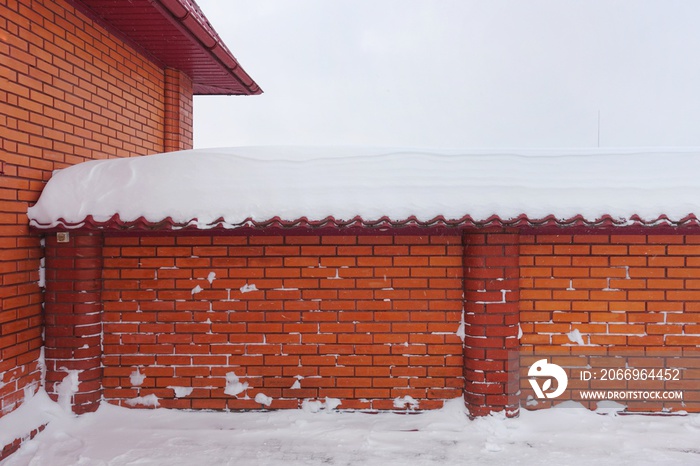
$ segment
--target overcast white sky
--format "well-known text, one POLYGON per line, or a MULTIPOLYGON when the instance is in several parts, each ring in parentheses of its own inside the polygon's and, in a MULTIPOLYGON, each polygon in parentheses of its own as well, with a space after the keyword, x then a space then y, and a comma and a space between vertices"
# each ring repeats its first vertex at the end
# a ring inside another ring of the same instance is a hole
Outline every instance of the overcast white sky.
POLYGON ((261 96, 195 97, 195 144, 197 148, 248 145, 367 145, 444 148, 555 147, 596 147, 598 143, 598 115, 600 111, 600 146, 700 146, 700 2, 686 0, 220 0, 196 0, 243 67, 266 92, 261 96))

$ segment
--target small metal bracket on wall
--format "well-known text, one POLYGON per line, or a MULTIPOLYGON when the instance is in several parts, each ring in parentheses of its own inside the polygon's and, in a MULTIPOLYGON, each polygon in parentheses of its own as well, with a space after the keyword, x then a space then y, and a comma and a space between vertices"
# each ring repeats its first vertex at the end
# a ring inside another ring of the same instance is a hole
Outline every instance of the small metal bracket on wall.
POLYGON ((57 232, 56 236, 57 240, 57 243, 68 243, 70 240, 70 236, 69 232, 57 232))

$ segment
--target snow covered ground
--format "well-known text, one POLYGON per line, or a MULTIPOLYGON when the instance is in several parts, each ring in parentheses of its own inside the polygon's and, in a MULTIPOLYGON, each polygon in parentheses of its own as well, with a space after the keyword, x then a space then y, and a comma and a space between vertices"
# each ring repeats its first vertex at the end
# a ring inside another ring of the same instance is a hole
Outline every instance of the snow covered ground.
POLYGON ((452 400, 442 410, 410 415, 392 413, 372 414, 349 412, 297 410, 240 413, 175 411, 162 409, 132 410, 104 404, 96 413, 73 418, 44 397, 31 405, 53 420, 44 431, 3 462, 1 466, 38 465, 64 466, 188 465, 359 465, 363 466, 501 464, 621 465, 700 464, 700 416, 669 417, 621 416, 596 413, 570 406, 535 412, 523 411, 519 419, 508 419, 498 416, 469 421, 460 399, 452 400))

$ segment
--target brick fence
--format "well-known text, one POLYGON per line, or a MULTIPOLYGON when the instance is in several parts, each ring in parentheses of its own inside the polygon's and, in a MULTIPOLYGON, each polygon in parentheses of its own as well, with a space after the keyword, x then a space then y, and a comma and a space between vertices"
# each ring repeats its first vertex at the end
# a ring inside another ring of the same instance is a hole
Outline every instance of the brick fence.
MULTIPOLYGON (((700 277, 700 235, 670 230, 663 234, 642 232, 602 234, 523 234, 520 238, 520 319, 523 335, 521 342, 523 349, 529 352, 597 355, 603 367, 624 367, 624 359, 609 357, 629 355, 641 363, 644 355, 664 355, 663 366, 683 368, 682 380, 666 383, 664 389, 684 389, 684 402, 656 403, 625 402, 629 408, 643 410, 670 408, 677 410, 700 411, 700 277), (578 331, 581 341, 575 342, 568 333, 578 331)), ((627 388, 647 388, 644 383, 631 381, 627 388)), ((596 387, 596 383, 582 384, 581 388, 596 387)))
MULTIPOLYGON (((90 236, 74 231, 68 244, 47 240, 47 293, 57 299, 47 300, 47 360, 57 367, 82 370, 78 411, 92 410, 100 396, 114 404, 147 405, 156 397, 161 407, 202 409, 261 409, 254 396, 260 392, 274 399, 269 408, 297 408, 305 400, 340 399, 340 408, 371 410, 440 407, 445 399, 462 396, 474 417, 501 410, 515 417, 522 402, 531 402, 522 358, 548 352, 566 355, 614 358, 619 350, 664 351, 684 366, 683 381, 666 387, 687 390, 683 403, 630 404, 631 409, 672 408, 698 412, 699 372, 692 361, 700 340, 698 333, 700 297, 700 235, 609 231, 580 234, 541 234, 536 230, 489 230, 431 229, 377 233, 280 234, 205 232, 98 233, 90 236), (98 323, 103 329, 101 354, 95 353, 98 323)), ((571 380, 573 388, 596 387, 571 380)), ((47 376, 51 382, 65 376, 65 372, 47 376)))
POLYGON ((486 233, 469 233, 464 235, 464 303, 466 319, 464 350, 465 401, 472 415, 478 416, 505 409, 509 414, 516 415, 519 408, 518 390, 519 382, 518 326, 519 282, 518 259, 519 255, 518 232, 496 232, 486 233))
MULTIPOLYGON (((394 409, 394 399, 412 396, 422 409, 441 407, 442 401, 463 394, 462 340, 457 335, 462 318, 462 236, 450 235, 208 236, 105 236, 102 292, 104 398, 116 402, 156 394, 161 406, 183 408, 243 409, 261 407, 253 399, 258 392, 274 398, 271 408, 298 407, 302 399, 340 398, 344 409, 394 409), (251 387, 237 398, 225 394, 226 375, 232 372, 251 387), (142 383, 136 387, 129 377, 135 372, 146 376, 142 383), (175 397, 180 388, 194 390, 185 397, 175 397)), ((70 244, 48 243, 67 254, 75 253, 84 237, 73 234, 70 244)), ((66 269, 56 273, 71 278, 76 272, 72 263, 64 262, 66 269)), ((80 292, 72 296, 93 303, 97 296, 80 292)), ((53 274, 46 277, 49 290, 52 286, 53 274)), ((76 338, 73 345, 81 349, 83 341, 76 338)), ((87 371, 88 361, 80 358, 87 371)))

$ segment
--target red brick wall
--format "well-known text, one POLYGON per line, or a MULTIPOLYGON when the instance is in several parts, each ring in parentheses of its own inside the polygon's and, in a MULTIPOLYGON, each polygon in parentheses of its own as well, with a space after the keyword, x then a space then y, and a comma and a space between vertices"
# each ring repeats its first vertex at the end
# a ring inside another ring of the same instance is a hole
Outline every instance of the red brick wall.
POLYGON ((46 369, 45 388, 48 393, 58 393, 56 385, 64 379, 69 371, 78 371, 79 389, 72 397, 73 411, 78 414, 96 410, 102 395, 102 349, 102 304, 101 300, 102 280, 102 252, 103 242, 102 235, 98 232, 80 234, 72 232, 59 243, 57 235, 48 235, 46 239, 46 288, 44 294, 44 349, 46 369))
POLYGON ((508 416, 517 416, 519 412, 519 399, 517 395, 519 384, 518 322, 519 317, 519 235, 517 231, 470 232, 464 235, 464 268, 465 330, 464 351, 465 401, 471 416, 483 416, 495 411, 505 411, 508 416))
POLYGON ((0 4, 0 122, 2 128, 0 178, 0 416, 14 409, 23 398, 23 388, 39 379, 37 361, 41 345, 41 291, 38 285, 41 250, 38 236, 28 234, 26 210, 35 201, 52 171, 86 160, 147 154, 164 151, 164 71, 63 0, 7 0, 0 4))
POLYGON ((523 335, 520 342, 525 350, 555 353, 614 355, 622 353, 625 348, 639 354, 644 352, 655 354, 665 351, 671 357, 665 362, 669 367, 687 365, 682 382, 666 384, 668 389, 683 389, 685 404, 675 403, 674 408, 695 411, 700 410, 700 360, 697 355, 700 343, 700 235, 680 235, 641 234, 543 235, 521 235, 520 258, 521 289, 520 318, 523 335), (579 331, 587 348, 572 342, 566 334, 575 329, 579 331))
POLYGON ((165 152, 191 149, 193 145, 193 82, 183 71, 167 68, 165 72, 165 152))
POLYGON ((462 342, 457 335, 462 313, 462 236, 449 236, 254 236, 106 237, 104 251, 104 395, 107 400, 122 404, 126 399, 156 394, 162 406, 177 408, 260 408, 253 399, 259 391, 274 398, 272 408, 298 407, 301 399, 340 398, 344 409, 393 409, 393 398, 409 395, 420 401, 420 409, 440 407, 444 399, 462 396, 462 342), (231 371, 250 385, 245 399, 224 394, 225 376, 231 371), (142 386, 133 386, 129 375, 137 369, 146 376, 142 386), (193 387, 191 395, 176 399, 172 387, 193 387), (258 291, 240 292, 245 285, 255 285, 258 291), (211 272, 217 274, 211 285, 207 278, 211 272))

